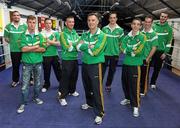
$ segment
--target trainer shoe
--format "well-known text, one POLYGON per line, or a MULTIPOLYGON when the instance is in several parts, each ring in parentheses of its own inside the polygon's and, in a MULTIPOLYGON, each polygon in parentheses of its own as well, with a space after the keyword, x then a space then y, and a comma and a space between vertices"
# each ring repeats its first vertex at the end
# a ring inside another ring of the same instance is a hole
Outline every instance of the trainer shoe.
POLYGON ((135 117, 139 117, 139 108, 138 107, 134 107, 133 110, 133 116, 135 117))
POLYGON ((156 89, 156 85, 154 84, 152 84, 151 87, 152 89, 156 89))
POLYGON ((140 96, 143 97, 146 95, 144 93, 140 93, 140 96))
POLYGON ((16 87, 19 83, 20 84, 19 80, 18 82, 14 82, 14 80, 11 85, 12 87, 16 87))
POLYGON ((119 103, 122 105, 126 105, 130 104, 130 100, 126 99, 123 100, 119 103))
POLYGON ((22 103, 18 109, 17 110, 18 115, 19 114, 24 112, 25 105, 23 104, 22 103))
POLYGON ((83 104, 82 106, 81 104, 81 108, 84 110, 86 110, 93 107, 91 106, 90 106, 87 104, 83 104))
POLYGON ((105 88, 106 92, 110 93, 111 91, 111 86, 106 86, 105 88))
POLYGON ((98 116, 96 116, 95 120, 94 120, 97 125, 98 123, 98 125, 102 123, 102 117, 98 116))
POLYGON ((74 93, 70 93, 69 95, 71 95, 75 97, 79 96, 79 93, 75 91, 74 93))
POLYGON ((43 101, 41 99, 37 98, 33 99, 34 102, 39 105, 43 104, 43 101))
POLYGON ((47 90, 46 88, 42 88, 41 91, 42 92, 44 93, 48 91, 47 90))
POLYGON ((59 101, 61 105, 62 106, 66 106, 67 104, 66 100, 64 99, 59 99, 59 101))

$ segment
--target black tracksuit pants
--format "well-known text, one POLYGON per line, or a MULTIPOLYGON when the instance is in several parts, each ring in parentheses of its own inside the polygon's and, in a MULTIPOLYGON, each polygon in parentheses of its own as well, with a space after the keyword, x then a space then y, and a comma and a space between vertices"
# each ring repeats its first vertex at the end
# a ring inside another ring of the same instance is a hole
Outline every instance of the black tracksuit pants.
POLYGON ((82 67, 82 77, 84 89, 85 90, 86 102, 88 105, 92 106, 95 114, 97 116, 103 117, 104 113, 104 103, 102 87, 102 64, 84 64, 83 62, 82 67))
POLYGON ((125 98, 130 100, 132 107, 139 107, 140 105, 140 79, 141 71, 140 66, 135 66, 123 65, 122 70, 122 87, 124 92, 125 98))
POLYGON ((106 71, 107 66, 109 65, 108 75, 107 76, 106 86, 111 86, 114 76, 114 75, 116 71, 116 67, 118 62, 119 56, 105 56, 105 63, 103 63, 103 79, 106 71))
POLYGON ((44 83, 43 88, 44 88, 48 89, 50 86, 50 82, 51 66, 52 66, 57 80, 58 80, 59 83, 61 78, 62 73, 60 64, 59 59, 59 57, 57 56, 45 56, 43 57, 43 61, 44 77, 44 83))
POLYGON ((146 94, 148 89, 149 77, 149 71, 150 67, 148 62, 147 64, 144 59, 144 63, 141 67, 141 73, 140 88, 140 93, 146 94))
POLYGON ((76 89, 76 85, 78 77, 78 61, 76 60, 62 60, 62 71, 61 86, 59 86, 59 92, 61 92, 60 100, 61 99, 67 98, 65 97, 70 93, 74 93, 76 89))
POLYGON ((155 85, 160 71, 162 67, 163 61, 165 61, 160 58, 161 56, 164 52, 165 51, 156 51, 152 58, 152 62, 154 67, 153 72, 150 83, 152 86, 152 84, 155 85))
POLYGON ((12 79, 14 82, 18 82, 20 77, 19 69, 20 67, 21 62, 22 52, 11 52, 11 56, 12 66, 12 79))

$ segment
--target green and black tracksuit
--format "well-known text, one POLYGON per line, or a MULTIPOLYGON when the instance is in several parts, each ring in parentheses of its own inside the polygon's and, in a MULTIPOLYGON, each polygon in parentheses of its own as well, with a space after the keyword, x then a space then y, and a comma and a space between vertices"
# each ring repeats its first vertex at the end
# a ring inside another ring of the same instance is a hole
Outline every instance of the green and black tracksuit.
POLYGON ((113 79, 116 69, 117 64, 118 62, 120 51, 119 46, 120 48, 120 44, 122 41, 122 39, 124 35, 123 29, 119 26, 116 23, 116 27, 113 29, 111 29, 109 25, 108 25, 104 27, 103 27, 102 31, 106 34, 107 38, 107 44, 105 48, 104 55, 105 53, 105 63, 103 65, 103 78, 106 71, 107 66, 109 65, 109 69, 107 77, 106 86, 110 87, 112 83, 113 79))
POLYGON ((125 36, 122 42, 121 49, 124 54, 125 54, 125 58, 123 62, 122 73, 122 85, 125 96, 126 99, 130 100, 132 106, 135 107, 139 107, 140 105, 140 79, 141 71, 140 67, 143 63, 143 59, 144 47, 146 38, 145 35, 140 32, 136 32, 138 33, 134 36, 132 35, 132 31, 127 35, 125 36))
POLYGON ((165 24, 160 24, 160 22, 156 22, 158 23, 154 23, 153 28, 153 30, 157 33, 158 37, 158 46, 156 51, 152 59, 154 64, 154 70, 152 75, 150 84, 153 85, 155 85, 161 68, 162 66, 162 64, 164 60, 163 60, 160 58, 162 54, 166 54, 168 53, 170 49, 173 36, 172 28, 171 27, 168 23, 168 22, 163 23, 165 24))
MULTIPOLYGON (((59 83, 61 78, 62 73, 61 69, 60 62, 58 54, 58 50, 57 46, 53 45, 49 45, 46 49, 46 50, 43 54, 43 61, 44 77, 44 83, 43 88, 44 88, 48 89, 50 86, 50 78, 51 70, 51 66, 53 67, 56 78, 58 81, 59 83)), ((43 30, 41 33, 43 36, 43 38, 51 40, 56 39, 59 43, 59 33, 52 30, 50 31, 43 30)))
POLYGON ((156 47, 157 49, 158 45, 158 37, 156 33, 156 32, 153 31, 153 29, 149 30, 151 31, 145 32, 143 29, 142 33, 146 36, 147 39, 144 47, 144 51, 143 64, 141 67, 141 83, 140 90, 141 88, 140 92, 143 94, 146 94, 147 92, 148 87, 149 75, 149 63, 146 63, 146 59, 149 55, 153 47, 156 47))
POLYGON ((77 48, 80 52, 81 50, 83 55, 82 58, 82 63, 83 61, 82 68, 82 78, 85 91, 86 99, 86 103, 91 106, 93 106, 94 112, 96 116, 98 116, 102 117, 104 114, 104 103, 102 85, 102 63, 106 62, 105 61, 104 56, 104 50, 106 43, 106 36, 98 27, 97 30, 95 34, 91 34, 90 31, 88 31, 82 34, 80 43, 77 46, 77 48))
POLYGON ((13 22, 8 24, 7 24, 4 30, 4 37, 9 39, 10 51, 11 55, 12 67, 12 79, 14 82, 18 82, 20 77, 19 73, 19 69, 21 62, 22 53, 20 47, 20 39, 22 35, 23 34, 25 33, 27 29, 27 25, 22 23, 19 23, 18 27, 15 26, 13 22))
POLYGON ((59 89, 60 93, 61 91, 61 96, 60 98, 62 99, 66 97, 68 93, 74 93, 76 89, 76 85, 78 77, 78 62, 77 58, 78 56, 78 52, 76 48, 76 46, 78 43, 80 39, 80 38, 74 29, 73 29, 70 31, 66 26, 61 33, 60 36, 60 40, 62 51, 61 50, 62 66, 62 74, 61 85, 59 89))

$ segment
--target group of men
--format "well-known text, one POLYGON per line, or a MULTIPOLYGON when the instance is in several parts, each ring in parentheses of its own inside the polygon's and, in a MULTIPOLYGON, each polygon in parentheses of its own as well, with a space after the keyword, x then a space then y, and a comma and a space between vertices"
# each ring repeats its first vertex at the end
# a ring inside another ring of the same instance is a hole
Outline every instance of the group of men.
POLYGON ((81 35, 81 37, 77 34, 74 28, 75 21, 73 16, 68 16, 65 21, 65 26, 62 32, 57 32, 52 30, 52 21, 48 18, 45 19, 45 29, 40 32, 36 32, 36 17, 31 15, 27 17, 27 25, 20 22, 20 14, 18 11, 14 11, 12 17, 12 23, 9 23, 5 28, 4 35, 5 39, 10 45, 12 64, 12 88, 19 84, 20 75, 19 74, 19 67, 22 62, 22 100, 17 112, 20 113, 24 112, 26 103, 28 102, 29 87, 31 75, 33 76, 34 86, 34 94, 33 101, 37 104, 43 104, 43 101, 39 97, 39 91, 46 92, 51 86, 50 80, 51 66, 53 67, 58 83, 59 81, 58 95, 59 101, 62 106, 66 106, 67 104, 66 98, 68 95, 77 96, 80 94, 76 91, 76 85, 78 77, 78 52, 82 52, 82 79, 85 92, 86 101, 87 102, 80 107, 85 110, 93 108, 95 115, 95 123, 101 125, 104 114, 104 103, 102 86, 103 84, 103 77, 105 80, 105 74, 107 66, 109 66, 105 90, 109 93, 111 92, 111 87, 119 57, 121 52, 125 54, 122 69, 122 87, 125 95, 125 99, 121 101, 121 105, 131 104, 133 108, 133 117, 139 117, 140 95, 145 96, 148 88, 149 66, 152 57, 155 64, 153 73, 150 84, 151 84, 151 88, 156 89, 156 81, 166 55, 169 50, 172 38, 172 28, 167 24, 168 14, 166 13, 161 13, 160 18, 160 22, 155 23, 152 27, 153 19, 150 15, 145 18, 143 30, 141 32, 142 21, 137 18, 133 19, 131 26, 132 30, 125 36, 123 29, 116 23, 118 19, 117 17, 117 13, 113 12, 109 14, 109 24, 101 29, 98 28, 99 20, 99 15, 96 13, 90 13, 87 17, 87 22, 89 30, 81 35), (44 83, 42 88, 41 86, 40 77, 42 69, 41 64, 43 64, 44 74, 44 83), (62 63, 60 66, 60 60, 58 54, 58 46, 61 46, 61 57, 62 63))

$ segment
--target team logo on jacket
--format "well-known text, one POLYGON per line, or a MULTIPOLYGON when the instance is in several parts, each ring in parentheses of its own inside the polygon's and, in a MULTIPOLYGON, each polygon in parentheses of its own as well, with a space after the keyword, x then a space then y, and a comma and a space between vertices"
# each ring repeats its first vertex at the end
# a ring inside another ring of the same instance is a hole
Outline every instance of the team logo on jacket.
POLYGON ((164 31, 165 32, 167 32, 166 28, 164 31))
POLYGON ((39 36, 36 36, 36 40, 40 40, 39 36))
POLYGON ((137 39, 136 42, 139 42, 141 40, 137 39))

